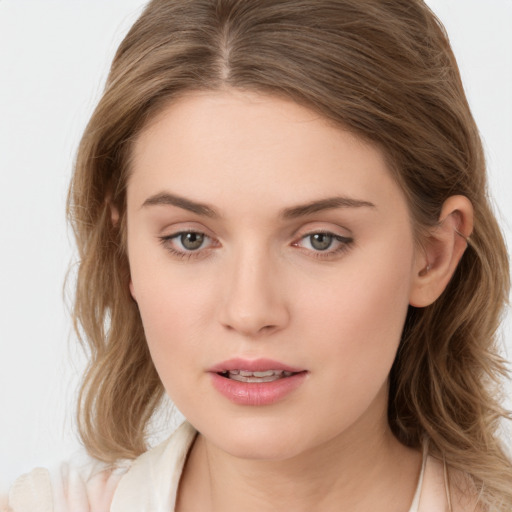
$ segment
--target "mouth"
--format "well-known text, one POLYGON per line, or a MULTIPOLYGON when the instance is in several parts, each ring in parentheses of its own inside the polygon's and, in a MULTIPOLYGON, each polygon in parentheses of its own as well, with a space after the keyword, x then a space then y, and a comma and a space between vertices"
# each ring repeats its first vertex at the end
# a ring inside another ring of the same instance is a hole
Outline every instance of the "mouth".
POLYGON ((238 405, 251 406, 257 406, 270 405, 283 400, 290 395, 294 394, 305 382, 309 371, 302 368, 295 367, 270 359, 255 359, 235 358, 218 364, 209 369, 212 385, 219 393, 232 402, 238 405))
POLYGON ((282 370, 275 370, 253 371, 238 369, 233 369, 219 372, 215 372, 220 376, 235 381, 247 383, 263 383, 272 382, 289 377, 302 372, 294 372, 282 370))
POLYGON ((252 360, 239 358, 235 358, 221 363, 209 369, 209 372, 216 374, 223 378, 244 383, 263 383, 272 382, 292 377, 297 374, 308 372, 304 369, 290 366, 281 362, 270 359, 260 359, 252 360))
POLYGON ((270 405, 281 401, 296 392, 306 381, 308 370, 291 366, 269 359, 262 359, 252 360, 237 358, 219 364, 209 369, 212 385, 219 393, 236 405, 251 406, 259 406, 270 405))

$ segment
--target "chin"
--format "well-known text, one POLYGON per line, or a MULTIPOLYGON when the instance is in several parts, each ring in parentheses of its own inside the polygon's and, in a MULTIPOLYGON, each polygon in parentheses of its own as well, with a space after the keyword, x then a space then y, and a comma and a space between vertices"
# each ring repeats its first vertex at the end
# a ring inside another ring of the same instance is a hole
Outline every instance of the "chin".
POLYGON ((247 439, 247 437, 228 440, 216 446, 221 449, 233 457, 246 460, 275 461, 281 461, 294 458, 302 453, 301 443, 291 442, 283 436, 264 437, 260 434, 257 438, 247 439))
POLYGON ((259 460, 276 461, 290 459, 297 456, 311 448, 315 445, 315 436, 308 435, 307 429, 293 421, 274 418, 255 418, 249 419, 245 418, 241 421, 230 421, 230 425, 218 424, 213 427, 200 430, 207 441, 233 457, 249 460, 259 460))

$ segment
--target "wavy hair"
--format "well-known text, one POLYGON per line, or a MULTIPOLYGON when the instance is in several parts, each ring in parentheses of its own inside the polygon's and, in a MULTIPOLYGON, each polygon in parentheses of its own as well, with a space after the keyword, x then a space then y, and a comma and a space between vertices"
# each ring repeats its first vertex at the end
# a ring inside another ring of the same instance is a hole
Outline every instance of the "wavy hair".
POLYGON ((417 231, 437 223, 443 202, 453 194, 465 195, 474 206, 475 224, 469 245, 448 287, 436 302, 425 308, 409 308, 400 346, 390 375, 389 422, 395 435, 405 446, 418 447, 426 435, 430 440, 430 452, 470 476, 479 491, 484 510, 505 511, 512 510, 512 467, 498 436, 500 420, 508 415, 500 406, 499 387, 507 368, 498 354, 495 336, 509 291, 509 269, 505 245, 488 200, 484 157, 480 137, 466 99, 458 69, 443 26, 422 0, 152 0, 119 46, 102 97, 81 139, 68 200, 68 213, 76 238, 80 257, 74 313, 75 328, 90 357, 80 394, 78 416, 80 435, 90 455, 105 461, 135 457, 146 450, 147 425, 165 395, 148 350, 138 309, 129 292, 129 269, 126 251, 125 191, 133 142, 148 121, 172 101, 188 91, 232 88, 288 97, 382 148, 391 169, 406 196, 417 231), (112 222, 111 205, 120 213, 118 222, 112 222))

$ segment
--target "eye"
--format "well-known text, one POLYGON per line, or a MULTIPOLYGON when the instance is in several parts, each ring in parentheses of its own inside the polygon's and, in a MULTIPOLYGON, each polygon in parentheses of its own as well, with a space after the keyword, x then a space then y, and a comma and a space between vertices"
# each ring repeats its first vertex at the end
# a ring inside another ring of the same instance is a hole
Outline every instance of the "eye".
POLYGON ((181 258, 197 257, 204 254, 204 251, 217 245, 214 239, 201 232, 189 230, 191 231, 181 231, 167 236, 159 237, 161 243, 170 253, 181 258))
POLYGON ((336 255, 348 249, 353 242, 352 238, 343 236, 329 232, 317 232, 313 233, 310 233, 302 237, 296 242, 291 245, 301 248, 311 252, 318 257, 328 257, 336 255))

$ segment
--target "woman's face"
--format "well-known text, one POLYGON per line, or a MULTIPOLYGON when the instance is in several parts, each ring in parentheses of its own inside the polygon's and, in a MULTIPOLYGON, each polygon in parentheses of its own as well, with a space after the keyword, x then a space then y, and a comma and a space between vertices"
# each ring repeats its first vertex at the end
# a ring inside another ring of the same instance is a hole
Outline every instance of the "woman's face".
POLYGON ((416 271, 412 225, 404 196, 391 176, 381 151, 331 124, 313 112, 288 100, 245 92, 194 92, 170 105, 139 135, 134 147, 132 174, 127 189, 128 248, 132 294, 138 303, 151 355, 168 394, 185 416, 211 444, 233 455, 252 458, 284 459, 336 440, 351 443, 386 430, 387 380, 398 347, 416 271))

